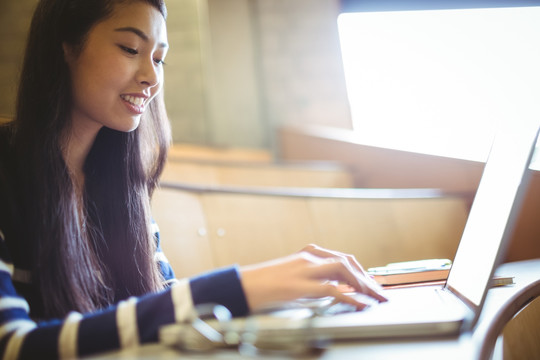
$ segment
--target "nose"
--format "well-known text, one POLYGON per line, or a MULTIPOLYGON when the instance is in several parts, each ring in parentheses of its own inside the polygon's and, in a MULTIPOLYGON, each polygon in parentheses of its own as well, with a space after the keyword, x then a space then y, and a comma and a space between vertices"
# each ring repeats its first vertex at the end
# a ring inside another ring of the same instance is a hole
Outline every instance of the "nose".
POLYGON ((160 80, 160 76, 159 71, 153 59, 148 60, 141 61, 139 69, 137 73, 137 77, 136 79, 138 83, 146 87, 153 87, 159 84, 160 80))

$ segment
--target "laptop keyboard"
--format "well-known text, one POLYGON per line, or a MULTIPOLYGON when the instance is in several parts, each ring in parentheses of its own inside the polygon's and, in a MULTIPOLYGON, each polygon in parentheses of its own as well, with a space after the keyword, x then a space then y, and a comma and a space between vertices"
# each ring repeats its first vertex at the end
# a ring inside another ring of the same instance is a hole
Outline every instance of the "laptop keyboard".
POLYGON ((269 312, 277 311, 281 313, 284 309, 286 315, 288 310, 299 309, 310 310, 304 315, 314 314, 318 316, 330 316, 348 313, 359 312, 386 311, 390 312, 401 311, 421 311, 427 307, 433 308, 434 300, 441 305, 444 303, 443 299, 445 297, 439 286, 426 286, 424 287, 418 287, 383 290, 384 296, 388 298, 387 302, 380 303, 374 299, 366 295, 358 293, 348 294, 360 302, 366 304, 365 309, 359 310, 354 306, 346 303, 336 302, 334 298, 330 297, 315 299, 301 299, 274 307, 268 308, 269 312))
POLYGON ((319 316, 330 316, 340 314, 360 311, 365 312, 372 310, 375 308, 385 307, 390 304, 396 302, 402 303, 409 307, 414 308, 422 307, 425 304, 433 305, 433 299, 436 298, 440 299, 441 305, 444 301, 445 297, 440 288, 428 287, 423 288, 417 288, 390 290, 386 290, 382 293, 388 298, 388 302, 380 303, 372 298, 363 294, 349 294, 355 299, 367 305, 364 309, 358 311, 355 306, 344 303, 337 303, 331 300, 320 300, 307 305, 310 308, 319 316))
MULTIPOLYGON (((322 299, 317 299, 304 302, 302 306, 310 309, 319 316, 330 316, 345 313, 355 312, 360 311, 353 305, 349 304, 340 302, 336 302, 330 298, 324 298, 322 299)), ((374 306, 378 306, 379 304, 377 301, 370 297, 362 294, 351 294, 350 296, 354 297, 357 300, 367 305, 362 311, 366 311, 374 306)))

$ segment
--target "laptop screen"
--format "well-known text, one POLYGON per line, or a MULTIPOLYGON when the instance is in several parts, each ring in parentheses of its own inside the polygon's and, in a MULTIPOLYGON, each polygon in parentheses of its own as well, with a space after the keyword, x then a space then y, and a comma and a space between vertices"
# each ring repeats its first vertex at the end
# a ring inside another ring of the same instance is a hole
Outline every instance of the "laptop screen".
POLYGON ((492 276, 494 267, 497 263, 497 258, 502 255, 504 248, 504 241, 511 237, 514 223, 519 213, 522 198, 525 194, 527 185, 527 170, 536 143, 538 126, 536 121, 516 121, 514 124, 503 126, 496 136, 477 191, 447 283, 447 286, 477 307, 481 304, 485 291, 492 276))

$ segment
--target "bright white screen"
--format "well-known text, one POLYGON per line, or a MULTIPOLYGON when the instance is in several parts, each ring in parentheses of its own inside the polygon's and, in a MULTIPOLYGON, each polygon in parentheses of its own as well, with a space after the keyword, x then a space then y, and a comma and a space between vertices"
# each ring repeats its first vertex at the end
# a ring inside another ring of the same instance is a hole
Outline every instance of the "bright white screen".
POLYGON ((512 121, 516 112, 526 112, 540 97, 540 12, 538 7, 372 12, 341 14, 338 22, 344 67, 353 122, 360 142, 370 145, 472 160, 485 161, 498 123, 502 121, 512 121))

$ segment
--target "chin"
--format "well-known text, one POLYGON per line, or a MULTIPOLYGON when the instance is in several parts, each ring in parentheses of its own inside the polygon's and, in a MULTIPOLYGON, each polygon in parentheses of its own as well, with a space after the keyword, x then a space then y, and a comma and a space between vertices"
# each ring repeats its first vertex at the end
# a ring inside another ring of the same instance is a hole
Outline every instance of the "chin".
POLYGON ((124 132, 131 132, 137 129, 139 125, 138 121, 137 124, 136 124, 132 127, 131 127, 128 129, 124 130, 124 132))
POLYGON ((122 132, 131 132, 137 129, 140 123, 140 117, 135 120, 121 124, 116 125, 118 126, 110 127, 110 129, 122 132))

